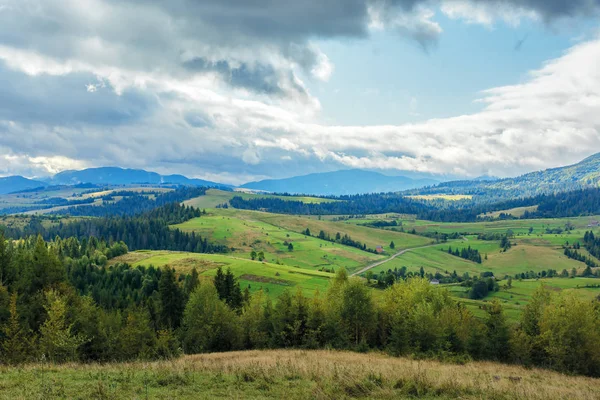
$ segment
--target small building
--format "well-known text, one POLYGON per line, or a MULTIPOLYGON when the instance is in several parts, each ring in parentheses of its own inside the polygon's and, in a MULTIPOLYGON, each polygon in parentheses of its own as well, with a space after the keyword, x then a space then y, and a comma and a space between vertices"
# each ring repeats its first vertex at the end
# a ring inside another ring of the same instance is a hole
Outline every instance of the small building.
POLYGON ((377 246, 376 248, 376 252, 379 254, 383 253, 384 251, 383 247, 381 246, 377 246))
POLYGON ((440 283, 440 281, 436 279, 432 279, 430 282, 431 285, 439 285, 440 283))
POLYGON ((592 220, 587 226, 588 227, 598 227, 600 224, 600 222, 596 220, 592 220))

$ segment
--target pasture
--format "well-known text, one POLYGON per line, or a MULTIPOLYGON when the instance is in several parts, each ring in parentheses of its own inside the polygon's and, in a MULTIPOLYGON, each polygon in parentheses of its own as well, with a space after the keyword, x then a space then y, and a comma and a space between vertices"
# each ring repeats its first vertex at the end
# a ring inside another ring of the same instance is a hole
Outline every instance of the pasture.
POLYGON ((468 200, 472 199, 473 195, 450 194, 432 194, 428 195, 419 195, 405 196, 413 199, 424 200, 444 200, 451 201, 468 200))
MULTIPOLYGON (((303 235, 297 231, 286 229, 285 225, 277 218, 270 220, 271 214, 252 212, 244 212, 237 210, 219 209, 210 211, 208 215, 172 226, 186 232, 196 232, 218 243, 224 244, 233 249, 233 254, 239 257, 249 259, 252 251, 264 252, 267 261, 307 269, 316 270, 324 268, 336 270, 340 267, 344 267, 351 272, 372 262, 385 258, 383 255, 378 255, 347 246, 303 235), (288 248, 289 242, 294 246, 292 252, 288 248)), ((334 231, 329 232, 335 236, 334 231)))
POLYGON ((263 290, 275 300, 284 290, 292 290, 301 289, 306 296, 311 297, 318 291, 322 293, 326 292, 330 277, 334 275, 329 273, 292 267, 265 262, 256 261, 223 255, 160 251, 140 251, 129 253, 111 260, 111 264, 118 262, 126 262, 135 267, 140 266, 151 266, 158 267, 169 266, 182 273, 190 273, 194 267, 202 277, 213 277, 219 266, 224 270, 230 269, 238 280, 242 289, 248 288, 252 292, 263 290))
POLYGON ((556 278, 519 280, 513 279, 511 288, 506 287, 506 281, 499 282, 501 289, 497 292, 491 292, 484 300, 474 300, 468 299, 468 288, 457 285, 442 285, 446 288, 455 296, 461 298, 461 302, 465 303, 476 315, 482 316, 484 312, 482 309, 485 303, 493 299, 498 299, 502 304, 508 318, 512 321, 517 321, 521 313, 524 306, 530 301, 532 296, 541 286, 555 293, 560 292, 572 294, 580 299, 591 300, 600 296, 600 280, 595 278, 581 278, 556 278))
POLYGON ((246 200, 257 198, 277 198, 286 201, 299 201, 305 203, 320 203, 338 201, 336 200, 318 197, 302 196, 280 196, 276 195, 251 193, 244 191, 227 191, 216 189, 209 189, 206 194, 206 195, 185 201, 184 204, 202 209, 214 208, 220 205, 228 203, 233 197, 239 196, 246 200))

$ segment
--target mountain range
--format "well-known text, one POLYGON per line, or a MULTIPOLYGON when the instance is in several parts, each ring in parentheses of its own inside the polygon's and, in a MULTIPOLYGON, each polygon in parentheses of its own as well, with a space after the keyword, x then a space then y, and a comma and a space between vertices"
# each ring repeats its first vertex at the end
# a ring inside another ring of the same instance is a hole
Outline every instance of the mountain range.
POLYGON ((0 177, 0 194, 6 194, 14 192, 46 186, 47 184, 43 182, 22 177, 23 176, 10 176, 6 177, 0 177))
POLYGON ((376 172, 353 169, 322 173, 317 173, 283 179, 268 180, 246 183, 240 188, 282 193, 322 195, 345 195, 361 193, 394 192, 434 185, 440 182, 432 179, 413 179, 402 176, 389 176, 376 172))
POLYGON ((70 185, 83 183, 121 185, 142 184, 176 184, 198 186, 231 186, 206 180, 192 178, 188 178, 182 175, 161 175, 155 172, 137 169, 125 169, 117 167, 101 167, 99 168, 92 168, 76 171, 71 170, 61 172, 50 178, 47 182, 52 185, 70 185))
MULTIPOLYGON (((437 193, 486 194, 499 198, 532 196, 538 194, 573 190, 585 187, 596 187, 600 185, 600 152, 572 165, 533 172, 512 178, 499 179, 487 176, 469 180, 442 182, 428 178, 411 178, 404 176, 388 176, 377 172, 354 169, 312 174, 281 179, 271 179, 243 184, 239 188, 271 192, 322 195, 338 195, 383 192, 395 192, 402 191, 408 194, 433 194, 437 193)), ((116 167, 101 167, 74 171, 64 171, 46 179, 35 180, 17 176, 0 178, 0 194, 4 194, 46 186, 88 183, 103 185, 169 184, 233 188, 233 186, 200 179, 188 178, 182 175, 165 175, 138 169, 127 169, 116 167)))

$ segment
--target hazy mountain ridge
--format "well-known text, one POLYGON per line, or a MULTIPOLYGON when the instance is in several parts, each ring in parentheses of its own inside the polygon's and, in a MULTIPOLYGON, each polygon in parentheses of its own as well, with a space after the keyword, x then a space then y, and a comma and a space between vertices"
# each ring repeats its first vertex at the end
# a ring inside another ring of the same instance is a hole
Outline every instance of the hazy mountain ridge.
POLYGON ((78 171, 64 171, 57 174, 50 178, 49 182, 53 184, 58 184, 71 185, 81 183, 106 184, 119 185, 142 184, 176 184, 196 186, 211 186, 228 187, 228 185, 215 182, 192 178, 188 178, 182 175, 161 175, 155 172, 137 169, 126 169, 118 167, 101 167, 97 168, 91 168, 78 171))
POLYGON ((30 179, 20 176, 10 176, 6 177, 0 177, 0 194, 6 194, 34 188, 47 186, 47 184, 41 181, 30 179))
MULTIPOLYGON (((338 195, 385 192, 403 192, 407 194, 466 194, 483 195, 497 199, 532 196, 544 193, 564 192, 589 187, 598 187, 600 183, 600 152, 587 158, 576 164, 528 173, 517 177, 500 179, 493 177, 484 176, 471 180, 457 180, 441 183, 435 179, 423 178, 411 178, 404 176, 388 176, 377 172, 355 169, 304 175, 281 179, 270 179, 242 184, 239 188, 281 193, 324 195, 338 195)), ((128 169, 117 167, 100 167, 74 171, 64 171, 44 180, 29 179, 21 176, 12 176, 0 178, 0 194, 4 194, 51 185, 73 185, 85 183, 105 185, 164 184, 222 187, 233 188, 234 186, 200 179, 192 178, 177 174, 163 175, 154 172, 138 169, 128 169)))
POLYGON ((269 191, 270 192, 321 195, 338 195, 385 192, 393 192, 422 187, 439 183, 440 182, 432 179, 413 179, 402 176, 389 176, 376 172, 355 169, 321 173, 316 173, 288 178, 263 180, 244 184, 240 188, 269 191))

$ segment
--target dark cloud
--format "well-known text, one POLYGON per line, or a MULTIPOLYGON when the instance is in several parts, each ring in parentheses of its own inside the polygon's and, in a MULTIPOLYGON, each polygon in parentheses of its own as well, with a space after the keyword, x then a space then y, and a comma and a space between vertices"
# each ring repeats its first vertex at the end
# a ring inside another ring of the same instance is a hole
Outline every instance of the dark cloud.
POLYGON ((252 67, 246 63, 242 63, 238 66, 231 66, 229 62, 225 60, 221 60, 214 62, 209 61, 204 58, 195 58, 192 60, 184 62, 184 65, 187 69, 198 72, 214 72, 220 75, 224 81, 234 87, 239 87, 248 89, 258 93, 282 95, 286 91, 279 85, 277 72, 273 66, 258 64, 252 67))
POLYGON ((75 124, 85 124, 105 126, 114 126, 133 123, 152 114, 157 105, 154 96, 131 89, 126 90, 118 96, 108 83, 99 82, 94 75, 86 73, 73 73, 66 75, 51 75, 43 74, 32 76, 9 69, 0 60, 0 120, 10 120, 25 123, 43 123, 50 126, 67 126, 75 124))

